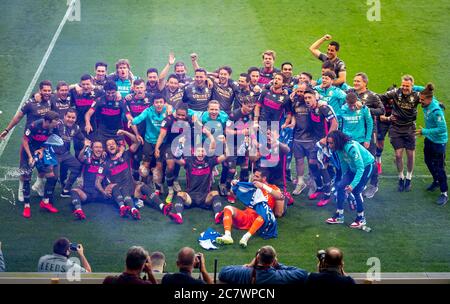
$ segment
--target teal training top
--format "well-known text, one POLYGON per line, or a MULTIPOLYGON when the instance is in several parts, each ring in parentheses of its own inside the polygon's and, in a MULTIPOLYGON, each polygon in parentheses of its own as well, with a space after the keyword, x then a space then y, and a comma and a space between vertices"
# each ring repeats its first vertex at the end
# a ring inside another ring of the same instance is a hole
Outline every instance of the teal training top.
POLYGON ((130 79, 125 79, 123 80, 119 78, 115 82, 117 86, 119 94, 120 93, 123 99, 124 98, 131 92, 132 83, 130 79))
POLYGON ((204 126, 216 137, 219 135, 225 135, 225 130, 226 124, 228 120, 228 116, 225 111, 220 111, 218 117, 214 120, 211 118, 208 112, 204 112, 201 117, 201 122, 203 126, 204 126))
POLYGON ((152 144, 156 144, 160 132, 161 124, 165 117, 167 117, 167 110, 165 105, 161 113, 156 112, 155 106, 151 106, 143 111, 140 115, 136 116, 132 121, 132 125, 137 125, 143 121, 145 121, 146 127, 145 137, 145 141, 152 144))
POLYGON ((325 89, 324 89, 319 86, 314 87, 314 89, 318 92, 320 96, 320 100, 327 102, 332 108, 336 115, 340 114, 341 108, 345 103, 346 99, 346 93, 342 90, 334 86, 330 86, 329 88, 325 89))
POLYGON ((343 175, 345 175, 349 170, 355 174, 354 178, 350 185, 353 189, 357 186, 360 181, 366 167, 374 163, 374 158, 371 153, 360 144, 354 140, 350 140, 344 147, 343 151, 336 151, 337 156, 338 156, 341 169, 343 175))
POLYGON ((438 144, 443 144, 447 143, 448 139, 448 134, 446 122, 444 113, 438 102, 432 101, 428 106, 423 108, 425 124, 425 128, 422 129, 422 134, 432 142, 438 144))
POLYGON ((354 140, 360 143, 367 142, 371 143, 371 138, 373 130, 373 120, 368 107, 364 105, 361 109, 353 111, 346 104, 342 106, 340 114, 338 115, 339 125, 339 129, 344 133, 349 136, 354 140))

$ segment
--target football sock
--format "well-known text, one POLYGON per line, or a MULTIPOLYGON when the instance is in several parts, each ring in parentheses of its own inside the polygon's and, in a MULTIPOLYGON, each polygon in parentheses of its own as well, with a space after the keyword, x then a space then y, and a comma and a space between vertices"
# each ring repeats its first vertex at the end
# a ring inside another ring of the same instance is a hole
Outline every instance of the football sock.
POLYGON ((216 214, 222 211, 223 209, 223 205, 221 197, 218 195, 217 195, 212 198, 212 206, 214 214, 216 214))
POLYGON ((232 223, 232 211, 227 208, 225 208, 224 211, 223 223, 225 232, 230 231, 231 231, 232 223))
POLYGON ((409 170, 406 175, 406 179, 411 180, 412 178, 412 176, 413 172, 409 172, 409 170))
POLYGON ((124 199, 122 195, 119 187, 117 186, 115 186, 112 190, 112 196, 114 200, 118 205, 120 207, 122 207, 124 204, 124 199))
POLYGON ((264 223, 264 219, 260 216, 258 216, 252 224, 249 230, 248 231, 251 235, 255 234, 263 225, 264 223))
POLYGON ((173 200, 173 205, 175 210, 177 214, 181 215, 182 211, 184 210, 184 206, 183 199, 179 196, 177 195, 173 200))
POLYGON ((44 198, 48 199, 48 200, 52 201, 53 197, 53 193, 57 182, 57 178, 55 177, 48 177, 44 188, 44 198))
POLYGON ((30 191, 31 187, 30 184, 30 180, 24 180, 23 183, 23 190, 24 202, 27 204, 31 203, 30 202, 30 191))
POLYGON ((71 200, 72 204, 75 209, 81 209, 81 198, 77 191, 71 191, 71 200))

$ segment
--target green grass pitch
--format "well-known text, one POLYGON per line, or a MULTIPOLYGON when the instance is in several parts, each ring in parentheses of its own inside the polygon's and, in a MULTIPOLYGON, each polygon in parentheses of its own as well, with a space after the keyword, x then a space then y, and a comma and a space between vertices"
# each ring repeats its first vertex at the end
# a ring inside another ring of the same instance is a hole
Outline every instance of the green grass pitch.
MULTIPOLYGON (((91 1, 81 0, 81 20, 66 23, 39 80, 76 82, 81 74, 92 73, 94 63, 99 60, 108 61, 111 71, 117 58, 129 58, 135 75, 143 76, 148 67, 153 66, 162 69, 170 51, 174 51, 177 59, 189 63, 189 53, 198 52, 200 63, 210 70, 226 64, 233 68, 235 77, 249 67, 261 65, 260 53, 267 48, 277 51, 276 66, 287 60, 294 64, 294 72, 311 71, 316 79, 320 72, 320 63, 308 51, 309 45, 327 32, 342 44, 339 57, 346 62, 348 83, 356 72, 363 71, 369 75, 369 89, 380 93, 394 83, 399 84, 401 75, 408 73, 414 76, 418 85, 431 81, 436 85, 438 99, 446 103, 450 96, 448 89, 449 54, 448 37, 450 2, 442 0, 425 3, 418 1, 395 1, 381 0, 381 22, 369 22, 365 16, 369 6, 362 0, 333 1, 190 1, 91 1)), ((242 264, 249 261, 261 245, 270 244, 276 248, 282 262, 299 266, 311 271, 315 269, 317 249, 334 245, 344 249, 347 272, 365 272, 370 267, 365 264, 369 257, 379 257, 382 272, 450 272, 450 217, 449 206, 439 207, 434 203, 437 193, 429 194, 424 191, 431 178, 413 178, 413 192, 400 194, 396 192, 396 179, 381 178, 380 190, 374 199, 366 201, 366 215, 373 232, 354 231, 345 226, 333 227, 323 222, 334 211, 334 204, 320 208, 301 195, 289 209, 287 216, 279 221, 279 238, 269 240, 254 237, 245 251, 235 244, 206 253, 207 267, 211 272, 214 257, 218 259, 219 267, 228 264, 242 264)), ((32 217, 29 221, 21 216, 22 206, 10 204, 11 194, 8 188, 17 193, 17 180, 8 180, 0 182, 0 239, 6 259, 8 271, 36 271, 38 257, 51 252, 53 240, 62 235, 82 244, 95 272, 118 272, 122 270, 126 249, 132 245, 143 245, 151 251, 158 250, 167 253, 169 271, 174 271, 177 250, 184 245, 200 250, 197 239, 200 232, 212 225, 222 233, 222 227, 212 224, 212 213, 204 210, 186 210, 184 225, 176 225, 148 206, 143 209, 141 222, 120 218, 115 207, 99 204, 86 205, 87 220, 83 222, 73 220, 69 200, 61 199, 55 204, 61 211, 55 215, 39 212, 37 196, 33 196, 32 217)), ((1 3, 0 36, 0 69, 2 73, 0 85, 0 128, 4 128, 16 110, 66 10, 65 1, 57 0, 36 1, 22 0, 1 3)), ((16 167, 23 124, 17 127, 0 160, 0 179, 4 179, 8 167, 16 167)), ((423 162, 423 138, 418 140, 415 175, 429 174, 423 162)), ((391 146, 387 143, 384 158, 384 175, 395 175, 391 146)), ((346 222, 352 222, 355 213, 346 210, 346 222)), ((243 231, 232 231, 236 242, 242 237, 243 231)), ((420 108, 418 125, 423 125, 423 116, 420 108)), ((445 116, 450 121, 448 109, 445 116)))

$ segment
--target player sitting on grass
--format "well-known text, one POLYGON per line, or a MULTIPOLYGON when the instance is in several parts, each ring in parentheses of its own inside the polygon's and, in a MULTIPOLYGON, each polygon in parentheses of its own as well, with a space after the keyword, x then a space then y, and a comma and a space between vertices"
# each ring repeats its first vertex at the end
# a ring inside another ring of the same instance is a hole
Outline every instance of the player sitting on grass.
POLYGON ((71 191, 71 200, 74 210, 73 215, 80 220, 86 219, 86 216, 81 206, 82 203, 108 201, 110 197, 112 186, 107 186, 105 189, 105 193, 100 192, 95 185, 96 178, 100 167, 104 161, 104 149, 101 141, 97 140, 92 143, 86 138, 85 144, 78 158, 82 164, 82 173, 83 182, 81 187, 73 188, 71 191))
POLYGON ((236 229, 248 230, 238 243, 243 247, 247 247, 248 240, 258 231, 263 238, 277 237, 276 225, 276 221, 273 210, 278 203, 284 204, 284 197, 281 191, 277 186, 268 184, 266 170, 261 169, 257 169, 254 174, 252 179, 253 183, 239 182, 233 181, 232 191, 236 194, 237 198, 247 206, 244 211, 232 206, 225 206, 223 216, 224 235, 215 239, 218 244, 233 244, 233 240, 231 234, 231 229, 233 225, 236 229))
MULTIPOLYGON (((175 160, 180 166, 184 166, 186 171, 187 186, 185 192, 179 192, 173 201, 173 209, 176 211, 169 213, 169 217, 177 224, 182 224, 183 222, 182 213, 185 207, 199 207, 205 209, 213 209, 215 222, 220 222, 221 212, 223 209, 223 204, 218 191, 211 191, 213 167, 223 162, 226 158, 225 153, 219 156, 207 157, 205 148, 201 147, 197 147, 195 151, 195 156, 183 158, 185 159, 175 160)), ((209 132, 208 137, 213 141, 211 134, 209 132)))
POLYGON ((98 174, 95 182, 97 189, 107 197, 113 197, 114 200, 118 205, 120 209, 120 217, 126 217, 130 212, 134 219, 140 219, 140 214, 138 209, 134 205, 132 197, 135 191, 135 184, 132 175, 130 163, 131 157, 131 153, 135 152, 139 147, 139 143, 134 135, 124 130, 119 130, 116 134, 120 136, 124 135, 130 138, 133 142, 128 151, 121 152, 117 143, 113 138, 106 141, 107 157, 98 170, 98 174), (109 183, 105 189, 103 186, 103 180, 106 179, 109 183))

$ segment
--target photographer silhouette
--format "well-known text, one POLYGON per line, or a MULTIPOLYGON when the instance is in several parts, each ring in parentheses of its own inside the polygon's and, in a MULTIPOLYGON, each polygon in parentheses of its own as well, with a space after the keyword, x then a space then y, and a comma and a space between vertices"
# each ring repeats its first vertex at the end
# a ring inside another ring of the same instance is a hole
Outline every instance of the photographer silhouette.
POLYGON ((222 268, 219 274, 219 280, 226 283, 237 284, 303 284, 308 276, 308 272, 302 269, 292 266, 287 266, 278 262, 277 254, 275 250, 272 246, 262 246, 257 252, 252 261, 248 264, 240 266, 226 266, 222 268))
POLYGON ((162 278, 161 284, 172 284, 170 285, 179 284, 213 284, 213 282, 207 271, 205 264, 205 259, 203 253, 196 253, 192 248, 188 247, 184 247, 179 250, 178 257, 176 264, 179 269, 179 273, 167 274, 162 278), (192 272, 194 268, 199 270, 203 279, 196 279, 192 277, 192 272))
POLYGON ((318 264, 318 273, 311 273, 308 278, 305 284, 311 285, 315 285, 319 286, 324 285, 351 285, 356 283, 350 276, 347 276, 344 270, 343 252, 339 249, 334 247, 330 247, 325 250, 320 250, 317 252, 318 264))

